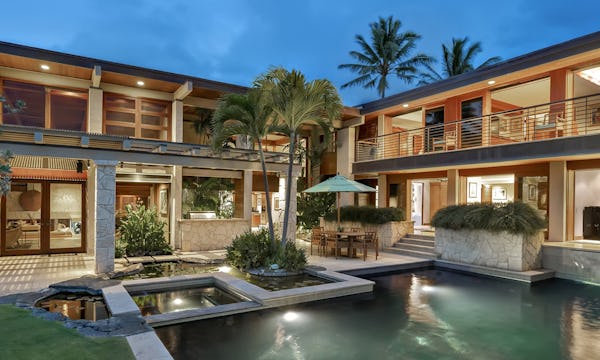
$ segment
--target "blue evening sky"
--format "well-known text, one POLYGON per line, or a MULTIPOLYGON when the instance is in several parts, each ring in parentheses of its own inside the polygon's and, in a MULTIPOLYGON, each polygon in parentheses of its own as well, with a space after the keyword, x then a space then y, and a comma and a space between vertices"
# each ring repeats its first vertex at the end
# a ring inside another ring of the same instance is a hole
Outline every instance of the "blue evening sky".
MULTIPOLYGON (((273 65, 299 69, 310 79, 327 78, 339 86, 355 77, 352 72, 337 69, 338 64, 352 62, 347 52, 358 49, 353 36, 360 34, 368 38, 368 24, 391 14, 402 21, 402 30, 412 30, 422 35, 417 50, 440 58, 442 42, 447 43, 454 37, 469 36, 473 41, 482 41, 483 51, 476 60, 476 66, 489 57, 498 55, 506 59, 600 30, 600 0, 542 1, 527 0, 473 1, 421 0, 417 1, 365 0, 298 0, 294 1, 276 0, 105 0, 41 1, 15 0, 3 3, 0 40, 156 69, 191 75, 219 81, 249 86, 255 77, 273 65)), ((360 104, 377 98, 376 89, 351 88, 339 91, 346 105, 360 104)), ((415 86, 394 81, 386 94, 390 95, 415 86)))

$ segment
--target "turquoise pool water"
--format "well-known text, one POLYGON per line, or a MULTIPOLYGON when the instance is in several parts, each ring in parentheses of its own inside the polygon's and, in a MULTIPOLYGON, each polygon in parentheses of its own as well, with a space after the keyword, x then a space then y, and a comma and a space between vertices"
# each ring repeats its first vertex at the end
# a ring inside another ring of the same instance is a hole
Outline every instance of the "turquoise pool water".
POLYGON ((344 298, 188 323, 156 329, 158 335, 175 359, 424 359, 600 359, 600 287, 559 280, 552 280, 531 286, 515 282, 492 279, 436 270, 426 270, 417 272, 373 277, 377 284, 373 295, 344 298))

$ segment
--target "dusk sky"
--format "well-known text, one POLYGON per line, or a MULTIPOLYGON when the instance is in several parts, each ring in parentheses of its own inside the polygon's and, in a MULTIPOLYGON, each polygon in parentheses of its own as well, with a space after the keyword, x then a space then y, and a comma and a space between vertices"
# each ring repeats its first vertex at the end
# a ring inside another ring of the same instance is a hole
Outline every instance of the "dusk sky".
MULTIPOLYGON (((195 76, 213 80, 249 86, 255 77, 273 65, 301 70, 309 79, 329 78, 337 87, 354 78, 354 73, 336 68, 339 64, 351 62, 348 51, 358 50, 354 37, 357 33, 369 38, 369 23, 390 15, 402 21, 402 31, 412 30, 422 35, 417 50, 439 58, 442 43, 449 43, 452 37, 469 36, 472 41, 482 41, 483 51, 476 60, 475 66, 494 55, 507 59, 551 45, 600 30, 600 0, 547 1, 505 0, 495 2, 473 1, 422 0, 418 1, 351 0, 337 1, 315 0, 298 1, 246 0, 206 0, 198 1, 160 0, 26 1, 3 2, 2 11, 4 15, 0 29, 0 40, 85 56, 195 76)), ((377 98, 376 90, 356 87, 339 91, 346 105, 360 104, 377 98)), ((415 86, 395 81, 388 91, 390 95, 415 86)))

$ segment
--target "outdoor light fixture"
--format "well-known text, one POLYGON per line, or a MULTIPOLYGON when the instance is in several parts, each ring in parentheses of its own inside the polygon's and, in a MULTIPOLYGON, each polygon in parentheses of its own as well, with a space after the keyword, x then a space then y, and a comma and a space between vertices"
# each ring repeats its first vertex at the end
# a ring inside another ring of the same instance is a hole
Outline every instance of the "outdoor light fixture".
POLYGON ((489 85, 493 85, 497 82, 494 80, 490 80, 486 83, 489 85))
POLYGON ((410 105, 407 103, 406 103, 402 105, 405 109, 406 108, 410 105))
POLYGON ((177 298, 173 300, 173 304, 176 305, 181 305, 183 302, 183 300, 179 298, 177 298))
POLYGON ((219 272, 228 273, 231 271, 231 267, 227 266, 222 266, 218 268, 218 270, 219 272))
POLYGON ((600 67, 593 67, 595 68, 591 68, 577 72, 576 74, 582 78, 587 80, 595 84, 600 86, 600 67))
POLYGON ((138 86, 144 86, 145 84, 145 82, 140 80, 138 80, 137 83, 138 86))
POLYGON ((49 65, 44 64, 40 65, 40 67, 41 69, 46 71, 50 69, 50 67, 48 66, 49 65))

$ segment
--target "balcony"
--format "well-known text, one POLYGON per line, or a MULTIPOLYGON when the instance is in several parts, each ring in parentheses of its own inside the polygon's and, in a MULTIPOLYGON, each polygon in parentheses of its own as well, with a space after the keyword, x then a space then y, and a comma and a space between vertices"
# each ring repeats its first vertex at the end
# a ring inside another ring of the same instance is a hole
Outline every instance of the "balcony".
POLYGON ((495 147, 557 139, 563 139, 591 135, 600 135, 600 94, 581 97, 486 115, 482 117, 462 120, 389 134, 357 141, 355 148, 355 163, 423 156, 423 155, 448 153, 474 149, 495 147))

